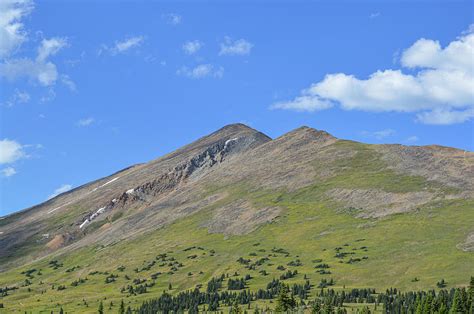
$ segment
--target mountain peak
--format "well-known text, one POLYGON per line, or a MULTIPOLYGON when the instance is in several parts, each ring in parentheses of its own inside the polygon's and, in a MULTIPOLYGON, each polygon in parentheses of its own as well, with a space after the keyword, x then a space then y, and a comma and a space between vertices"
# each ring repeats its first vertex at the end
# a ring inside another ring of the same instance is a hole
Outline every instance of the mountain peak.
POLYGON ((313 140, 324 141, 331 140, 335 140, 338 138, 336 138, 327 132, 322 130, 315 129, 307 126, 301 126, 285 134, 280 137, 281 139, 304 138, 313 140))

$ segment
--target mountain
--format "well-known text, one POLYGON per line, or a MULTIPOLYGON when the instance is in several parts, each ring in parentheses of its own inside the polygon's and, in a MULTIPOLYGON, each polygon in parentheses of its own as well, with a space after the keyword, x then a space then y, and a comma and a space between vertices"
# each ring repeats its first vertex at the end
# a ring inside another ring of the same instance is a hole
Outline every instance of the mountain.
POLYGON ((87 312, 84 303, 97 305, 104 296, 116 304, 126 296, 132 307, 149 298, 158 296, 171 285, 174 293, 205 284, 212 278, 223 273, 249 274, 248 288, 259 289, 289 270, 297 270, 299 275, 288 278, 288 283, 302 281, 304 277, 316 283, 323 279, 333 279, 336 287, 358 287, 420 289, 434 288, 442 278, 452 287, 464 284, 474 265, 474 153, 441 146, 370 145, 336 138, 324 131, 301 127, 275 139, 242 124, 232 124, 158 159, 130 167, 62 194, 43 203, 0 219, 0 287, 18 287, 0 300, 8 310, 57 310, 56 302, 74 312, 87 312), (122 288, 139 284, 140 280, 155 281, 144 294, 127 294, 122 288), (160 254, 171 256, 172 262, 158 262, 160 254))

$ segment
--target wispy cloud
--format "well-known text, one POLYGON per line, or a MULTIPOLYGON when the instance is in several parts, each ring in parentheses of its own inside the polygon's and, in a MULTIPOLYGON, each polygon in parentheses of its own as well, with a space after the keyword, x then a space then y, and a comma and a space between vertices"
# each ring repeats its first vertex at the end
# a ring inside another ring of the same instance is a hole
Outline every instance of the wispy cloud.
POLYGON ((396 134, 396 131, 392 129, 382 129, 384 130, 372 131, 373 132, 367 131, 362 131, 361 133, 363 136, 376 138, 377 140, 381 140, 394 135, 396 134))
POLYGON ((71 80, 71 78, 67 75, 63 74, 65 75, 61 75, 61 82, 71 91, 76 92, 77 90, 77 88, 75 82, 71 80))
POLYGON ((42 96, 41 97, 39 101, 41 104, 53 101, 56 97, 56 93, 53 88, 49 88, 46 93, 42 96))
POLYGON ((233 40, 229 37, 225 37, 223 42, 220 45, 220 50, 219 55, 235 56, 240 55, 249 55, 254 45, 246 40, 245 39, 233 40))
POLYGON ((202 48, 204 44, 200 41, 198 40, 194 40, 192 41, 188 41, 183 44, 182 48, 185 53, 189 55, 195 54, 197 52, 202 48))
POLYGON ((375 13, 371 13, 369 16, 370 19, 374 19, 379 17, 381 14, 380 12, 373 12, 375 13))
POLYGON ((49 199, 53 198, 61 194, 71 190, 72 189, 72 185, 70 184, 64 184, 62 185, 56 189, 54 191, 48 198, 49 199))
POLYGON ((119 41, 115 41, 114 45, 110 47, 106 45, 102 45, 98 51, 98 55, 102 55, 103 52, 107 52, 113 56, 124 53, 137 48, 141 46, 145 40, 145 36, 137 36, 133 37, 129 37, 125 39, 119 41))
POLYGON ((17 173, 15 169, 12 167, 6 167, 8 168, 4 168, 1 170, 0 171, 2 175, 2 176, 6 177, 10 177, 16 174, 17 173))
POLYGON ((224 74, 224 68, 220 66, 218 67, 214 66, 211 64, 202 64, 193 68, 189 68, 185 66, 184 66, 177 70, 177 74, 183 76, 194 79, 199 79, 209 77, 218 78, 222 78, 224 74))
POLYGON ((419 138, 416 136, 411 136, 407 138, 406 141, 406 142, 410 143, 414 143, 419 141, 419 138))
POLYGON ((292 100, 273 104, 270 108, 275 108, 300 111, 311 111, 327 109, 337 105, 346 110, 358 110, 372 112, 395 112, 416 113, 417 121, 427 124, 444 125, 466 122, 474 117, 474 59, 471 54, 474 49, 474 30, 471 26, 467 31, 443 48, 438 41, 421 38, 401 54, 401 66, 411 71, 407 74, 399 70, 379 70, 372 74, 366 79, 359 79, 353 75, 342 73, 329 74, 322 80, 303 90, 300 95, 292 100))
POLYGON ((174 13, 170 13, 162 15, 162 17, 168 24, 176 26, 182 23, 182 16, 178 14, 174 13))
POLYGON ((76 125, 80 127, 86 127, 92 125, 95 121, 96 120, 92 117, 88 117, 88 118, 81 119, 77 121, 76 125))
POLYGON ((12 107, 18 104, 28 103, 29 102, 31 98, 29 93, 25 91, 21 91, 17 89, 16 88, 12 96, 10 96, 6 102, 1 105, 3 105, 7 107, 12 107))

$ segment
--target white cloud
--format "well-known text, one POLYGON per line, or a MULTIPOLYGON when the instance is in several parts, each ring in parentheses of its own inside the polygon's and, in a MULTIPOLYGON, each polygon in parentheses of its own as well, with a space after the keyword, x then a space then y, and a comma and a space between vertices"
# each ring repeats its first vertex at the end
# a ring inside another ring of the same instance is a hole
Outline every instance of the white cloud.
POLYGON ((78 126, 83 127, 89 126, 95 122, 95 119, 92 117, 87 117, 89 118, 80 119, 77 123, 78 126))
POLYGON ((47 198, 49 199, 53 198, 63 193, 71 190, 72 189, 72 185, 68 184, 64 184, 58 188, 54 190, 53 194, 52 194, 47 198))
POLYGON ((198 40, 194 40, 192 41, 188 41, 183 44, 182 48, 185 53, 189 55, 195 54, 197 52, 202 48, 204 44, 198 40))
POLYGON ((411 136, 407 138, 406 141, 406 142, 410 143, 414 143, 418 141, 420 139, 416 136, 411 136))
POLYGON ((24 25, 22 21, 23 18, 30 14, 33 8, 33 2, 28 0, 2 0, 0 3, 0 58, 4 58, 8 57, 15 52, 21 45, 21 44, 27 40, 27 34, 24 29, 24 25))
POLYGON ((302 95, 291 101, 276 103, 271 108, 287 109, 301 111, 311 111, 330 106, 321 104, 328 102, 336 104, 347 110, 359 110, 373 112, 398 112, 417 113, 418 121, 429 124, 449 124, 465 122, 474 117, 474 60, 472 52, 474 51, 474 32, 466 33, 450 43, 444 48, 436 41, 420 39, 402 53, 401 60, 402 66, 411 69, 415 74, 406 74, 399 70, 380 70, 370 75, 368 79, 359 79, 352 75, 341 73, 329 74, 321 81, 302 91, 302 95))
POLYGON ((307 91, 303 91, 301 96, 296 97, 294 100, 287 102, 278 102, 271 106, 271 109, 289 109, 302 112, 305 111, 311 112, 323 110, 331 108, 333 105, 330 101, 319 98, 309 94, 307 91))
POLYGON ((98 52, 98 55, 100 55, 105 51, 109 52, 113 56, 124 53, 133 49, 140 47, 143 43, 146 37, 142 36, 136 36, 134 37, 130 37, 120 41, 115 41, 114 45, 111 47, 105 46, 107 45, 102 45, 98 52))
POLYGON ((170 14, 166 14, 162 15, 162 18, 164 18, 168 24, 173 25, 177 25, 181 24, 182 20, 182 16, 174 13, 168 13, 170 14))
POLYGON ((381 140, 391 136, 395 135, 396 131, 392 129, 382 129, 384 130, 375 131, 371 132, 367 131, 360 132, 363 136, 372 137, 376 138, 377 140, 381 140))
POLYGON ((47 39, 43 39, 40 46, 38 48, 37 61, 43 62, 49 57, 54 55, 63 48, 67 46, 67 42, 66 38, 52 37, 54 38, 47 39))
POLYGON ((5 106, 10 107, 14 106, 15 105, 29 102, 31 98, 29 94, 25 91, 21 91, 17 89, 15 89, 14 93, 4 104, 5 106))
POLYGON ((12 163, 22 158, 26 157, 26 153, 24 151, 24 146, 19 143, 15 141, 7 139, 2 139, 4 140, 0 140, 0 164, 7 164, 12 163))
POLYGON ((194 79, 198 79, 208 77, 218 78, 222 78, 224 74, 224 68, 222 67, 216 67, 210 64, 202 64, 193 68, 189 68, 185 66, 184 66, 177 70, 177 74, 180 75, 190 78, 194 79))
POLYGON ((17 173, 15 169, 12 167, 6 167, 8 168, 3 168, 5 169, 0 170, 1 174, 5 177, 9 177, 15 175, 17 173))
POLYGON ((453 124, 462 123, 474 118, 474 108, 463 110, 452 110, 436 109, 432 111, 424 112, 417 114, 417 120, 422 123, 426 124, 439 125, 449 125, 453 124))
POLYGON ((50 62, 40 62, 25 58, 15 59, 5 61, 3 64, 0 64, 0 76, 5 76, 8 80, 13 81, 25 77, 33 81, 37 81, 44 86, 48 86, 52 85, 56 82, 58 75, 56 65, 50 62))
POLYGON ((28 58, 5 59, 3 63, 0 64, 0 75, 12 81, 25 77, 33 81, 37 81, 40 85, 47 86, 54 85, 58 77, 58 72, 55 64, 47 60, 50 57, 55 55, 58 51, 67 46, 67 42, 65 38, 54 37, 49 39, 43 39, 37 50, 37 56, 35 60, 28 58))
POLYGON ((241 39, 233 41, 230 37, 225 37, 223 42, 220 45, 220 50, 219 55, 227 55, 231 56, 236 55, 249 55, 254 45, 246 40, 245 39, 241 39))

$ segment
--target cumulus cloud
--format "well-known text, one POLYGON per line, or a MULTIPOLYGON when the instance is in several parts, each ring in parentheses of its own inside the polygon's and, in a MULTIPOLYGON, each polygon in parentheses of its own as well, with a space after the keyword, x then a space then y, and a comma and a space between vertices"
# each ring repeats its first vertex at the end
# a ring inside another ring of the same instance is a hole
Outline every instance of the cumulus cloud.
POLYGON ((194 40, 192 41, 188 41, 183 44, 182 48, 185 53, 189 55, 195 54, 197 52, 202 48, 204 44, 198 40, 194 40))
POLYGON ((1 170, 0 171, 2 175, 2 176, 6 177, 10 177, 16 174, 17 173, 15 169, 12 167, 9 167, 5 168, 1 170))
POLYGON ((220 45, 220 50, 219 55, 226 55, 230 56, 243 55, 249 55, 254 45, 246 40, 245 39, 241 39, 233 41, 230 37, 225 37, 223 42, 220 45))
POLYGON ((38 62, 27 58, 18 59, 8 60, 2 64, 0 64, 0 74, 8 79, 8 80, 13 81, 25 77, 34 81, 38 82, 44 86, 48 86, 52 85, 56 82, 58 75, 56 65, 50 62, 38 62))
POLYGON ((61 194, 71 190, 72 189, 72 185, 68 184, 64 184, 62 185, 56 189, 54 191, 48 198, 49 199, 53 198, 61 194))
POLYGON ((312 111, 330 108, 326 102, 337 105, 347 110, 359 110, 373 112, 397 112, 416 113, 417 121, 428 124, 446 125, 468 121, 474 117, 474 60, 472 52, 474 51, 474 33, 471 27, 470 31, 466 32, 443 48, 437 40, 420 39, 402 53, 401 58, 401 66, 412 71, 408 74, 399 69, 378 70, 366 79, 360 79, 352 75, 341 73, 329 74, 321 81, 313 84, 293 100, 274 104, 270 108, 275 108, 302 111, 312 111))
POLYGON ((16 51, 21 45, 21 44, 27 40, 27 33, 24 29, 24 25, 22 19, 30 14, 33 8, 33 2, 29 0, 2 0, 0 3, 0 58, 4 58, 8 57, 16 51))
POLYGON ((95 119, 93 117, 89 117, 87 118, 81 119, 78 121, 77 122, 77 126, 84 127, 89 126, 95 122, 95 119))
POLYGON ((98 52, 98 55, 100 55, 104 52, 107 52, 114 56, 120 54, 125 53, 133 49, 140 47, 143 43, 145 39, 144 36, 136 36, 134 37, 130 37, 120 41, 115 41, 114 45, 110 47, 106 45, 102 45, 98 52))
POLYGON ((17 142, 13 140, 5 139, 1 140, 0 141, 0 164, 7 164, 12 163, 22 158, 26 157, 26 154, 24 150, 24 146, 17 142))
POLYGON ((193 68, 189 68, 185 66, 184 66, 177 70, 177 74, 183 76, 194 79, 199 79, 209 77, 218 78, 222 78, 224 74, 224 68, 220 66, 220 67, 213 66, 212 64, 202 64, 193 68))
POLYGON ((3 63, 0 64, 0 75, 11 81, 14 81, 21 78, 27 78, 38 83, 43 86, 53 86, 58 78, 58 73, 56 65, 47 59, 55 54, 67 45, 66 39, 55 37, 56 38, 43 39, 37 50, 37 59, 23 58, 6 59, 3 63))

